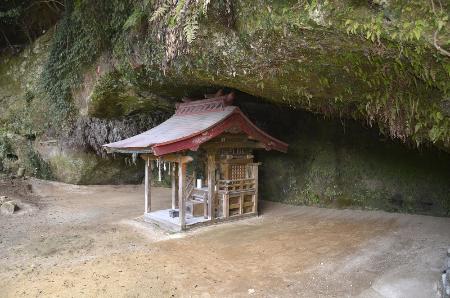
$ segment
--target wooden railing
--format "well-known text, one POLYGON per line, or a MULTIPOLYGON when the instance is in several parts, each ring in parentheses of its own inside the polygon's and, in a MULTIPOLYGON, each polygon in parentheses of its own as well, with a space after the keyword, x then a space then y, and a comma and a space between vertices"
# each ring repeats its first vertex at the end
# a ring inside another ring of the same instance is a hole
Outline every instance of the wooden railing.
POLYGON ((218 192, 224 194, 236 193, 245 192, 254 192, 256 189, 256 180, 253 178, 249 178, 245 179, 225 180, 219 180, 218 183, 218 192))
POLYGON ((221 199, 222 203, 222 216, 226 218, 237 215, 241 215, 249 213, 255 213, 257 204, 257 183, 255 178, 245 178, 247 179, 223 180, 219 180, 217 186, 218 184, 218 194, 221 199))

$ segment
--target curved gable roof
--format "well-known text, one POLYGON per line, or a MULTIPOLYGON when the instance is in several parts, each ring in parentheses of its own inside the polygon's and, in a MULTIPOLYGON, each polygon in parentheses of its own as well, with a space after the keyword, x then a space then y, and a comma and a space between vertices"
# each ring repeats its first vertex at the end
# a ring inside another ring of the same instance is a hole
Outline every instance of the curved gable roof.
POLYGON ((238 128, 250 137, 263 143, 267 150, 275 149, 286 153, 288 145, 272 137, 255 126, 242 112, 238 107, 230 105, 233 99, 233 93, 228 95, 210 99, 200 100, 178 104, 175 115, 159 125, 145 132, 124 140, 103 145, 110 152, 151 153, 157 156, 184 150, 197 150, 201 144, 215 137, 232 128, 238 128))

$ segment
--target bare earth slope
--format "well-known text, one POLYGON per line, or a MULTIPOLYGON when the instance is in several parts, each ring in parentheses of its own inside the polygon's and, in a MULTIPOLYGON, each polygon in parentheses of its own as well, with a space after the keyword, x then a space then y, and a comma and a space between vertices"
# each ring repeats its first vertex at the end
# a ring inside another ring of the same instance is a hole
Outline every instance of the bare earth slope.
MULTIPOLYGON (((33 212, 8 217, 0 215, 0 288, 2 297, 34 296, 67 297, 91 296, 162 297, 179 296, 226 297, 230 296, 333 297, 351 296, 370 297, 432 297, 437 295, 436 287, 442 267, 446 249, 450 244, 450 219, 389 213, 300 207, 264 202, 262 217, 200 229, 183 234, 167 234, 158 229, 134 219, 143 213, 143 190, 141 186, 77 186, 32 180, 34 196, 26 201, 36 207, 33 212)), ((155 188, 153 196, 157 208, 169 205, 170 189, 155 188)))

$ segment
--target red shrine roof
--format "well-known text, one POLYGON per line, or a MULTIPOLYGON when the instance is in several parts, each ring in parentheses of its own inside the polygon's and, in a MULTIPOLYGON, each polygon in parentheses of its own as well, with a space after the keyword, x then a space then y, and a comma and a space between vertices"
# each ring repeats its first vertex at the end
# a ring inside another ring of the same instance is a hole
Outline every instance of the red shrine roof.
POLYGON ((238 107, 231 105, 235 95, 231 92, 230 94, 209 99, 199 100, 177 104, 175 115, 159 125, 145 132, 121 141, 103 145, 109 152, 136 153, 152 153, 158 156, 189 149, 195 151, 199 148, 200 145, 225 132, 238 130, 247 134, 249 138, 259 141, 265 146, 266 150, 274 149, 282 152, 286 152, 289 145, 269 135, 254 125, 242 112, 238 107))

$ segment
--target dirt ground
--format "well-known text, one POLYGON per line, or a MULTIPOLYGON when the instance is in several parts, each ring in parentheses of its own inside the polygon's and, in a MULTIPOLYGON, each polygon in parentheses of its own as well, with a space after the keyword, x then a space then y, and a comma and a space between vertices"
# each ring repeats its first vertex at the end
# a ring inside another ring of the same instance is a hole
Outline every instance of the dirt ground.
MULTIPOLYGON (((11 216, 0 216, 0 297, 32 296, 37 297, 244 297, 435 297, 446 250, 450 245, 450 219, 425 216, 396 214, 376 211, 337 210, 292 206, 262 201, 262 216, 255 218, 198 229, 185 233, 169 234, 139 219, 143 212, 143 186, 75 186, 29 179, 24 183, 32 185, 32 194, 28 193, 29 186, 0 184, 0 191, 28 203, 31 211, 11 216)), ((158 208, 169 207, 170 189, 153 188, 153 205, 158 208)))

